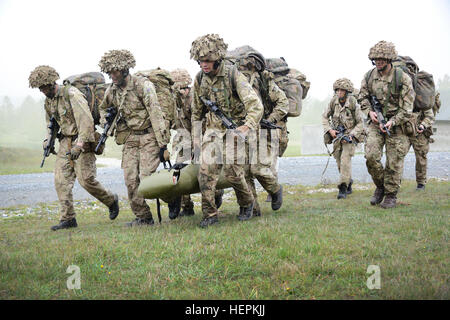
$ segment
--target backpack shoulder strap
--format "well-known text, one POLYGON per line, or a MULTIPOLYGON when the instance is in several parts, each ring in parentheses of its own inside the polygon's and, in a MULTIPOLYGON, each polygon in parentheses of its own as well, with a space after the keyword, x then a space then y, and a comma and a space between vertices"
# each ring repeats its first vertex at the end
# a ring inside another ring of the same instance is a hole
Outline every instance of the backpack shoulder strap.
POLYGON ((374 67, 370 72, 366 73, 365 79, 367 88, 369 92, 370 94, 371 92, 372 82, 373 79, 372 75, 375 69, 374 67))

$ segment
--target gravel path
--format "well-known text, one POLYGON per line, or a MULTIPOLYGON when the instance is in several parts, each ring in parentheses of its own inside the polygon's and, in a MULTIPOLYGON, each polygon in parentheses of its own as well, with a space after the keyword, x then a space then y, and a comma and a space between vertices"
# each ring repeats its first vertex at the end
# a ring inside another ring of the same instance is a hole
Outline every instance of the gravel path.
MULTIPOLYGON (((54 188, 53 173, 38 174, 0 175, 0 208, 4 208, 19 205, 30 205, 42 202, 49 202, 58 200, 54 188)), ((310 156, 306 157, 299 157, 281 158, 279 162, 279 179, 281 183, 294 185, 299 184, 313 186, 320 184, 322 172, 325 167, 328 157, 324 156, 310 156)), ((110 166, 105 168, 97 168, 97 178, 105 187, 126 198, 127 194, 122 171, 120 167, 120 161, 113 159, 99 159, 98 162, 110 166)), ((450 152, 429 152, 428 157, 428 177, 442 179, 448 181, 450 164, 450 152)), ((368 183, 372 180, 366 170, 364 155, 355 155, 352 162, 352 172, 355 183, 368 183)), ((324 177, 324 184, 338 184, 339 176, 335 160, 331 158, 324 177)), ((415 158, 413 153, 409 153, 405 158, 404 179, 415 180, 415 158)), ((76 182, 73 190, 74 200, 94 199, 76 182)))

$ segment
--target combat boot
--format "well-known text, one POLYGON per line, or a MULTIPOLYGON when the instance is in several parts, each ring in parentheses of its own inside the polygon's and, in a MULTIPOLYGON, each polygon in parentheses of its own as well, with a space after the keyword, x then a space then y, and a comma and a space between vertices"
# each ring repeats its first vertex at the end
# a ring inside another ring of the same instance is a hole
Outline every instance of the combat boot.
POLYGON ((116 194, 114 194, 114 200, 113 204, 109 207, 109 216, 110 220, 113 220, 118 216, 119 212, 119 202, 118 195, 116 194))
POLYGON ((254 202, 252 202, 250 206, 246 207, 240 207, 240 214, 239 212, 238 219, 241 221, 245 221, 251 219, 253 215, 254 202))
POLYGON ((381 203, 384 197, 384 187, 376 187, 376 189, 370 201, 370 203, 371 205, 375 205, 381 203))
POLYGON ((347 187, 346 183, 342 183, 337 187, 339 188, 339 192, 337 198, 338 199, 345 199, 347 194, 347 187))
POLYGON ((139 218, 136 218, 132 221, 128 223, 126 223, 126 226, 131 227, 142 226, 146 226, 153 225, 154 223, 154 221, 152 217, 148 218, 144 218, 146 219, 139 218))
POLYGON ((223 200, 224 190, 222 189, 220 190, 219 190, 215 196, 215 204, 217 209, 219 209, 221 207, 223 200))
POLYGON ((420 182, 417 186, 416 190, 419 191, 424 191, 425 189, 425 185, 424 184, 420 184, 420 182))
POLYGON ((255 202, 253 210, 253 216, 257 217, 261 216, 261 210, 258 202, 255 199, 255 202))
POLYGON ((271 204, 272 210, 276 211, 277 210, 281 208, 283 200, 282 193, 282 187, 280 184, 280 188, 279 191, 271 195, 271 204))
POLYGON ((349 185, 348 185, 346 193, 348 194, 352 194, 352 189, 353 179, 350 179, 349 185))
POLYGON ((72 218, 74 219, 63 221, 62 219, 59 224, 51 227, 51 230, 55 231, 60 229, 64 229, 73 228, 77 227, 77 223, 75 218, 72 218))
POLYGON ((199 226, 202 228, 205 228, 213 224, 218 223, 218 219, 217 214, 216 215, 207 217, 207 218, 202 219, 199 226))
POLYGON ((387 209, 396 207, 396 199, 397 199, 395 194, 387 194, 384 199, 383 203, 381 203, 380 207, 387 209))
POLYGON ((179 216, 181 207, 181 197, 179 197, 173 201, 168 203, 169 213, 169 217, 171 220, 175 219, 179 216))
POLYGON ((180 216, 191 216, 195 214, 194 208, 182 208, 182 210, 179 215, 180 216))

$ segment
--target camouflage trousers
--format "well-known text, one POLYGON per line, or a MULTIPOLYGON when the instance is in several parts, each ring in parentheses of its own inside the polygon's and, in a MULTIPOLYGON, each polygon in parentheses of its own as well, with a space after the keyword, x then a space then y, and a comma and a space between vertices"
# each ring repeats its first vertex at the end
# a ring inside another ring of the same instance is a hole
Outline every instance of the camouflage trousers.
POLYGON ((277 125, 283 128, 278 130, 277 129, 279 136, 278 134, 279 140, 279 155, 273 159, 271 166, 271 170, 276 179, 278 179, 278 173, 277 169, 278 157, 282 157, 287 148, 289 140, 287 129, 287 122, 283 121, 278 121, 277 125))
POLYGON ((368 125, 368 133, 365 145, 365 152, 366 164, 368 171, 372 178, 374 183, 378 187, 384 187, 386 194, 396 195, 400 187, 403 173, 404 160, 409 148, 409 143, 408 138, 402 131, 400 126, 396 126, 391 129, 391 137, 381 132, 378 125, 372 123, 368 125), (386 166, 384 168, 381 162, 382 154, 384 145, 386 148, 386 166))
MULTIPOLYGON (((255 184, 255 177, 261 185, 269 194, 273 194, 279 191, 281 187, 277 180, 277 176, 273 174, 272 168, 279 155, 277 154, 272 154, 272 148, 271 144, 270 131, 267 131, 268 138, 261 136, 257 132, 257 145, 256 163, 252 163, 245 165, 245 178, 255 200, 254 210, 259 210, 260 208, 257 200, 257 196, 255 184), (266 139, 267 143, 267 152, 263 154, 259 152, 260 143, 260 139, 266 139)), ((274 143, 274 147, 278 147, 278 143, 274 143)), ((249 157, 247 149, 247 156, 249 157)))
POLYGON ((351 166, 352 166, 351 160, 355 153, 356 146, 353 144, 345 143, 341 141, 336 141, 334 144, 334 148, 333 155, 336 161, 340 175, 340 180, 339 184, 345 183, 348 186, 350 182, 352 170, 351 166))
POLYGON ((159 148, 154 131, 151 128, 149 134, 139 135, 131 134, 126 141, 123 148, 122 157, 122 168, 124 171, 124 178, 128 193, 128 197, 132 211, 137 217, 143 219, 152 217, 150 208, 143 197, 138 194, 138 189, 140 182, 143 177, 148 176, 155 172, 160 163, 159 156, 159 148))
MULTIPOLYGON (((187 156, 183 154, 186 149, 187 151, 189 146, 185 143, 187 142, 183 140, 176 139, 176 135, 175 138, 172 143, 172 154, 176 154, 176 163, 182 162, 186 162, 186 161, 191 159, 191 156, 187 156)), ((181 209, 189 210, 194 208, 194 204, 190 196, 190 194, 186 194, 181 196, 181 209)), ((216 190, 215 195, 217 196, 221 195, 220 190, 216 190)), ((193 144, 191 139, 190 142, 191 140, 190 149, 192 153, 193 151, 193 144)))
MULTIPOLYGON (((235 145, 227 145, 224 137, 217 137, 213 140, 203 141, 201 149, 201 159, 198 177, 199 184, 202 195, 202 207, 203 217, 205 218, 217 215, 218 211, 215 202, 216 186, 222 169, 224 177, 232 186, 235 192, 238 203, 240 207, 248 207, 253 203, 254 199, 245 179, 244 168, 244 164, 240 164, 238 160, 238 153, 235 145), (232 157, 232 162, 227 159, 232 157), (219 138, 222 142, 218 142, 219 138)), ((240 151, 242 151, 245 157, 245 149, 240 151)))
POLYGON ((416 162, 415 166, 416 174, 416 178, 417 184, 421 184, 425 185, 427 181, 427 155, 429 151, 430 145, 429 138, 422 134, 418 134, 417 136, 413 137, 409 137, 409 144, 408 151, 412 145, 413 149, 415 153, 416 162))
POLYGON ((94 152, 82 152, 77 160, 71 161, 66 154, 69 151, 72 144, 71 138, 65 137, 60 142, 54 172, 54 183, 60 205, 61 220, 65 221, 73 219, 76 215, 74 210, 73 201, 73 195, 72 190, 76 179, 78 179, 79 184, 90 194, 108 207, 112 205, 114 201, 114 197, 112 193, 104 188, 96 179, 96 158, 94 152))

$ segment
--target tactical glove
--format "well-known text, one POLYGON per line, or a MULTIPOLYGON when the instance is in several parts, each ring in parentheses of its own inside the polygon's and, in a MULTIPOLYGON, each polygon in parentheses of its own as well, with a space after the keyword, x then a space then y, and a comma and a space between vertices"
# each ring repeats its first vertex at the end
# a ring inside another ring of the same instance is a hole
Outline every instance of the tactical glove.
POLYGON ((170 154, 167 149, 167 146, 164 146, 160 148, 159 154, 159 158, 161 162, 164 162, 170 160, 170 154))

